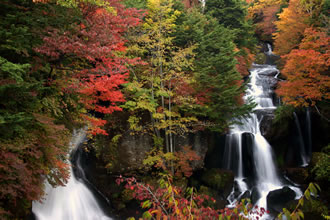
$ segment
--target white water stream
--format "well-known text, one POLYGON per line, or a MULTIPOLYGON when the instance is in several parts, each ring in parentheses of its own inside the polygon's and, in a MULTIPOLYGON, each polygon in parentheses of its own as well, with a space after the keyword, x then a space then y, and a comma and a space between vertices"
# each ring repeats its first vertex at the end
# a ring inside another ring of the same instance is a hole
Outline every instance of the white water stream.
MULTIPOLYGON (((259 200, 254 204, 267 209, 267 196, 269 192, 277 189, 281 189, 284 185, 278 175, 274 161, 271 147, 267 141, 262 135, 260 129, 260 121, 258 118, 256 113, 252 113, 250 117, 240 120, 241 124, 233 126, 227 136, 224 157, 228 157, 225 161, 225 169, 236 167, 235 174, 235 180, 237 184, 239 192, 235 192, 235 187, 227 199, 230 203, 229 207, 234 207, 237 200, 248 188, 243 171, 242 140, 242 133, 248 133, 252 134, 253 150, 253 158, 256 177, 255 186, 257 189, 260 196, 259 200), (232 149, 235 149, 237 160, 237 165, 233 167, 233 163, 232 159, 227 159, 232 157, 232 149)), ((272 92, 269 87, 265 82, 264 77, 271 77, 270 73, 278 75, 278 71, 275 66, 269 65, 254 65, 253 69, 250 72, 250 82, 248 85, 248 89, 244 98, 247 101, 250 97, 255 101, 257 105, 254 110, 259 111, 262 116, 264 111, 268 111, 276 109, 273 103, 271 95, 272 92)), ((301 191, 297 187, 289 186, 292 190, 296 192, 296 198, 301 197, 301 191)), ((268 45, 268 50, 265 55, 271 55, 272 53, 270 45, 268 45)), ((264 219, 270 218, 267 214, 264 219)))
MULTIPOLYGON (((67 184, 63 187, 59 186, 59 187, 54 188, 46 181, 45 187, 45 191, 46 195, 42 203, 38 202, 33 202, 32 210, 38 220, 110 220, 111 218, 107 217, 102 210, 93 194, 85 185, 82 181, 78 179, 73 175, 73 171, 71 166, 70 173, 70 177, 67 184)), ((85 140, 85 132, 86 131, 82 130, 78 132, 74 132, 71 144, 72 151, 75 151, 85 140)), ((84 173, 80 165, 80 161, 78 157, 77 163, 77 167, 84 178, 84 173)))

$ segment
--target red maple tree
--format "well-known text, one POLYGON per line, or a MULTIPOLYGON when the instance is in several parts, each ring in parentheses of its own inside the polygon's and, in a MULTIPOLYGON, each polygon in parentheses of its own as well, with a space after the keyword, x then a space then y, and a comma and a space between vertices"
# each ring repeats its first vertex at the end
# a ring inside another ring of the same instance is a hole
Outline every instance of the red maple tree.
MULTIPOLYGON (((67 66, 71 67, 70 76, 76 84, 71 86, 80 96, 80 101, 90 113, 110 114, 121 109, 117 104, 125 101, 124 97, 120 90, 120 85, 126 82, 126 79, 129 73, 129 65, 134 65, 140 62, 138 58, 132 59, 126 58, 124 55, 126 51, 124 34, 130 29, 140 24, 143 13, 136 9, 127 9, 116 0, 106 0, 107 6, 103 7, 89 4, 82 4, 78 7, 83 16, 82 22, 73 24, 69 30, 60 30, 55 28, 49 27, 46 35, 43 39, 43 44, 35 50, 49 57, 51 63, 60 63, 58 62, 69 58, 72 62, 67 66)), ((84 117, 92 123, 92 134, 102 133, 107 134, 101 127, 106 123, 103 120, 94 118, 90 115, 84 117)))

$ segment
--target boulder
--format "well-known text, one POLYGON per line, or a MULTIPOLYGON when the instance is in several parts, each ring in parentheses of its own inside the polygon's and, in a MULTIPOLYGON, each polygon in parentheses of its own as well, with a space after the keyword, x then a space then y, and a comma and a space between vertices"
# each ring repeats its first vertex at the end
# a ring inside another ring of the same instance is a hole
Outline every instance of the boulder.
POLYGON ((267 206, 269 211, 277 212, 281 212, 282 210, 286 205, 286 204, 295 199, 296 193, 288 187, 286 186, 285 185, 282 189, 274 190, 270 192, 269 193, 267 196, 267 206))
POLYGON ((254 204, 258 201, 261 196, 260 193, 256 187, 253 187, 251 191, 251 200, 252 204, 254 204))
MULTIPOLYGON (((255 165, 253 157, 253 145, 254 135, 248 132, 246 132, 242 134, 242 146, 243 166, 243 175, 246 177, 252 178, 252 180, 255 176, 255 165)), ((243 180, 249 185, 248 180, 248 179, 243 180)))
POLYGON ((267 88, 272 90, 276 89, 278 81, 279 80, 273 77, 266 77, 264 80, 264 81, 267 86, 267 88))
POLYGON ((263 136, 267 139, 268 139, 270 134, 271 134, 273 130, 272 129, 272 121, 274 120, 275 116, 273 110, 265 109, 260 109, 262 110, 257 110, 256 113, 260 122, 259 121, 260 126, 260 130, 263 136))
POLYGON ((250 199, 251 195, 251 192, 248 190, 244 192, 238 199, 238 201, 245 199, 250 199))
POLYGON ((257 75, 261 76, 265 76, 274 77, 278 74, 279 71, 275 68, 270 68, 266 70, 264 70, 257 75))

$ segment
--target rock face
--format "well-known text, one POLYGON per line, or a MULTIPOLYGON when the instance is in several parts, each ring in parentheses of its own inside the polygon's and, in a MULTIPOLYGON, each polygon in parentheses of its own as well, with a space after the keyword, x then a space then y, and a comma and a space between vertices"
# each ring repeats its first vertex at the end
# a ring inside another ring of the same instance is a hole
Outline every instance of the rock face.
POLYGON ((296 195, 294 191, 289 188, 289 187, 286 186, 281 189, 276 190, 269 192, 269 194, 267 196, 267 207, 271 207, 268 209, 270 209, 269 211, 277 212, 281 212, 283 207, 285 207, 286 204, 294 199, 296 195))
POLYGON ((197 161, 193 164, 192 163, 193 169, 203 167, 204 163, 205 156, 207 152, 210 143, 209 142, 209 135, 205 132, 199 131, 195 133, 188 133, 182 136, 175 136, 174 139, 175 150, 177 151, 181 150, 183 146, 191 146, 193 151, 194 150, 197 154, 197 155, 201 157, 201 160, 197 161))
POLYGON ((258 118, 260 121, 260 130, 263 136, 265 136, 267 139, 272 130, 272 122, 275 117, 273 110, 268 110, 264 109, 262 110, 258 110, 256 111, 258 118))
MULTIPOLYGON (((145 158, 147 153, 152 149, 153 145, 153 140, 151 136, 146 134, 144 135, 133 135, 127 134, 121 138, 119 142, 117 147, 118 155, 118 172, 122 172, 139 169, 142 165, 142 163, 145 158)), ((182 136, 174 136, 174 143, 175 151, 180 151, 183 146, 191 146, 194 151, 201 157, 201 161, 196 161, 193 165, 192 163, 193 168, 197 168, 202 167, 204 163, 204 159, 207 151, 208 145, 208 136, 202 132, 198 132, 194 133, 188 133, 182 136)))
POLYGON ((255 187, 253 187, 251 191, 252 192, 251 195, 251 200, 252 204, 254 204, 258 201, 261 196, 257 188, 255 187))
POLYGON ((150 135, 127 135, 123 136, 119 144, 117 150, 118 148, 119 171, 122 172, 130 170, 134 170, 140 168, 142 164, 143 159, 145 159, 146 153, 150 151, 153 145, 153 141, 150 135))

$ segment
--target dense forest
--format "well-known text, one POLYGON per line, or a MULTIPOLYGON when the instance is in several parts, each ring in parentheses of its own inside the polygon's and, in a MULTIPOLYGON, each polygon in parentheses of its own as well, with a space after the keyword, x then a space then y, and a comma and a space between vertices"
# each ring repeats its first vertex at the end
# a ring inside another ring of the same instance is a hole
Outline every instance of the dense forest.
MULTIPOLYGON (((101 189, 109 187, 120 188, 117 196, 112 190, 113 213, 125 212, 125 203, 141 205, 140 211, 131 215, 145 219, 255 219, 269 211, 253 207, 249 200, 243 200, 231 209, 222 207, 214 198, 214 189, 221 190, 226 183, 226 174, 217 175, 204 168, 205 153, 198 152, 191 142, 179 141, 184 137, 223 135, 243 118, 248 117, 257 105, 253 99, 244 99, 249 81, 249 70, 253 63, 264 64, 267 59, 264 52, 267 44, 274 48, 273 60, 280 70, 279 79, 274 96, 281 100, 271 125, 279 130, 273 134, 278 140, 290 136, 290 120, 294 121, 293 114, 311 111, 314 118, 319 139, 315 141, 309 166, 298 171, 307 176, 302 183, 305 194, 293 205, 282 212, 289 219, 303 219, 303 212, 314 213, 328 220, 330 168, 329 124, 330 118, 330 75, 329 0, 209 0, 205 1, 149 0, 1 0, 0 5, 0 208, 0 219, 23 219, 31 214, 32 201, 43 199, 45 181, 55 187, 60 187, 66 184, 70 175, 70 165, 66 159, 70 151, 70 138, 75 129, 86 128, 88 140, 84 144, 85 151, 93 157, 93 163, 107 180, 90 179, 101 189), (194 184, 195 177, 203 170, 202 178, 214 179, 207 187, 194 184), (122 146, 124 142, 137 146, 134 152, 129 154, 122 146), (114 185, 106 185, 110 180, 114 185)), ((291 146, 283 146, 277 155, 291 146)), ((277 161, 280 166, 285 167, 285 162, 277 161)))

